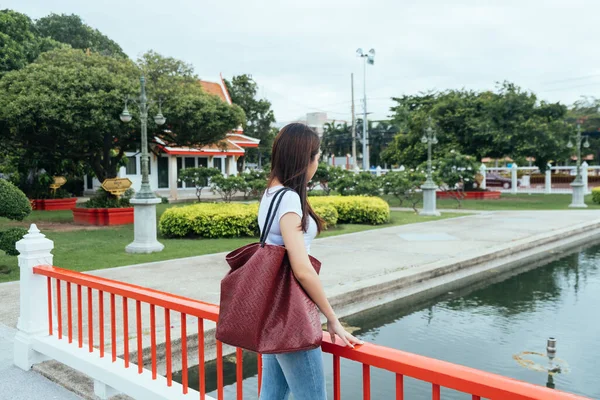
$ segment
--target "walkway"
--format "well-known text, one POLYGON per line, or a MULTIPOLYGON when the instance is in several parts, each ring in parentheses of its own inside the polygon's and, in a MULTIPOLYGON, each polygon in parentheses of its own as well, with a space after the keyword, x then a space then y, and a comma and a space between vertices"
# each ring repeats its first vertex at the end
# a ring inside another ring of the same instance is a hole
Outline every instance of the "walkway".
MULTIPOLYGON (((317 240, 312 246, 313 254, 323 262, 321 277, 326 291, 339 315, 343 316, 441 285, 461 278, 463 285, 472 274, 496 274, 505 264, 528 258, 532 260, 542 252, 544 257, 560 254, 563 250, 561 246, 572 246, 593 236, 600 237, 600 215, 599 211, 573 210, 569 211, 509 211, 481 213, 432 222, 386 228, 317 240)), ((210 255, 95 271, 93 274, 198 299, 218 304, 220 280, 228 270, 223 254, 210 255)), ((0 284, 2 304, 0 311, 0 323, 12 328, 16 326, 18 315, 19 288, 17 282, 0 284)), ((0 376, 0 387, 16 381, 5 373, 0 376)), ((158 328, 157 338, 164 338, 164 326, 158 328)), ((144 345, 149 347, 149 334, 145 332, 143 338, 144 345)), ((174 314, 171 327, 178 328, 179 322, 174 314)), ((131 339, 130 349, 135 349, 135 335, 131 339)), ((135 314, 134 304, 130 303, 130 316, 135 314)), ((143 326, 148 327, 148 315, 144 315, 143 326)), ((173 329, 172 337, 176 341, 178 329, 173 329)), ((178 362, 175 358, 173 370, 177 370, 178 362)), ((193 326, 196 321, 189 319, 188 324, 193 326)), ((162 318, 157 318, 157 325, 162 324, 162 318)), ((136 332, 133 324, 128 332, 136 332)), ((117 347, 123 348, 122 338, 117 347)), ((215 328, 207 323, 206 329, 215 328)), ((3 353, 7 345, 3 342, 3 353)), ((136 319, 130 318, 132 325, 136 319)), ((84 311, 86 298, 84 294, 84 311)))

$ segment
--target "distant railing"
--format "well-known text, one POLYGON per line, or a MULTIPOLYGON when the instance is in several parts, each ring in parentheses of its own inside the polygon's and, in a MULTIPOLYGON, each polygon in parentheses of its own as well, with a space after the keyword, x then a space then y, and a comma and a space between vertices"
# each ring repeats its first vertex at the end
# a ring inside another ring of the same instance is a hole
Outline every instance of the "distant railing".
MULTIPOLYGON (((122 392, 135 398, 178 399, 198 398, 207 400, 204 364, 205 356, 204 320, 218 322, 218 306, 195 300, 122 282, 45 265, 38 265, 40 258, 51 262, 52 242, 47 239, 32 225, 28 235, 18 243, 21 278, 21 315, 15 350, 15 363, 26 370, 41 359, 34 354, 42 354, 74 367, 110 388, 110 395, 122 392), (192 334, 188 329, 188 316, 197 319, 199 382, 199 392, 188 387, 188 335, 192 334), (171 313, 179 314, 181 339, 181 385, 173 381, 172 360, 171 313), (166 373, 164 377, 157 373, 157 307, 164 310, 166 373), (149 309, 150 322, 151 362, 147 370, 143 358, 143 344, 142 307, 149 309), (129 301, 135 304, 135 328, 137 360, 129 360, 129 301), (117 356, 117 331, 122 332, 124 346, 122 359, 117 356), (109 300, 110 321, 107 333, 104 325, 105 300, 109 300), (110 355, 105 354, 105 338, 110 337, 110 355), (87 313, 81 302, 85 288, 87 303, 87 313), (87 334, 83 330, 83 314, 87 314, 87 334), (98 339, 94 337, 95 320, 99 329, 98 339), (121 305, 121 319, 117 318, 117 304, 121 305), (66 325, 63 309, 66 305, 66 325)), ((322 350, 333 355, 334 387, 334 400, 342 399, 340 358, 361 362, 363 371, 363 399, 371 399, 370 372, 372 367, 396 373, 396 399, 404 399, 404 376, 432 383, 432 399, 439 400, 441 387, 449 388, 472 395, 472 399, 534 400, 585 399, 580 396, 554 390, 466 367, 368 343, 353 349, 334 344, 324 335, 322 350)), ((219 400, 224 399, 223 344, 216 340, 217 394, 219 400)), ((242 349, 237 348, 236 353, 236 391, 238 400, 243 399, 242 349)), ((261 358, 258 356, 258 393, 261 380, 261 358)))

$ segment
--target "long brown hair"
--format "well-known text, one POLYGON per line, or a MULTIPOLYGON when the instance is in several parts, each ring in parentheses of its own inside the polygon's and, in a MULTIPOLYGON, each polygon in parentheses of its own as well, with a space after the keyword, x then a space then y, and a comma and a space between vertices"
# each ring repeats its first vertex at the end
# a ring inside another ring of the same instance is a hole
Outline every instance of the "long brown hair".
POLYGON ((307 198, 308 176, 308 169, 310 164, 319 153, 320 145, 320 140, 318 134, 312 129, 305 124, 297 123, 291 123, 281 129, 275 139, 272 147, 271 168, 268 187, 276 179, 283 185, 292 189, 300 196, 303 215, 301 221, 301 228, 306 233, 308 226, 308 216, 312 217, 315 221, 318 228, 318 232, 321 232, 323 225, 323 221, 314 211, 308 202, 307 198))

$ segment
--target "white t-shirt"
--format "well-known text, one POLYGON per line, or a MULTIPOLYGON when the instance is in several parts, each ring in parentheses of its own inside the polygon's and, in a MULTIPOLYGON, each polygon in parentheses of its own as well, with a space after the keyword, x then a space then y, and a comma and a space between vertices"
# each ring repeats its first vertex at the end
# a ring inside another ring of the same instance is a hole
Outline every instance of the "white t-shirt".
MULTIPOLYGON (((302 210, 300 196, 294 191, 286 191, 283 195, 276 217, 272 225, 266 241, 267 244, 283 246, 284 244, 279 222, 284 215, 291 212, 296 214, 302 218, 302 210)), ((276 192, 284 186, 273 186, 266 191, 261 200, 258 215, 258 222, 261 232, 265 229, 266 219, 269 208, 276 192)), ((318 230, 316 222, 309 215, 308 227, 307 232, 303 233, 306 251, 310 254, 310 247, 312 240, 316 237, 318 230)))

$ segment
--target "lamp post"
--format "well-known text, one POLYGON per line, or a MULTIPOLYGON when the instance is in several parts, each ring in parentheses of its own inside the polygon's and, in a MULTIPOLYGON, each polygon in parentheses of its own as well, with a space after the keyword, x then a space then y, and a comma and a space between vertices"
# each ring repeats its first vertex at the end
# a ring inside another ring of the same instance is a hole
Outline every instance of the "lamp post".
MULTIPOLYGON (((164 245, 157 241, 156 216, 156 204, 160 203, 161 199, 156 197, 151 189, 149 181, 149 163, 147 129, 148 111, 150 105, 154 102, 147 98, 145 87, 145 79, 142 75, 140 78, 141 90, 140 95, 138 100, 126 98, 125 103, 125 107, 119 118, 125 123, 131 122, 132 116, 127 107, 129 100, 137 104, 139 111, 141 126, 141 162, 142 180, 140 189, 131 201, 134 206, 134 241, 125 248, 128 253, 149 253, 163 251, 164 245)), ((161 106, 161 102, 159 99, 159 109, 158 114, 154 116, 154 121, 158 126, 162 125, 166 122, 166 118, 162 115, 161 106)))
POLYGON ((440 214, 436 209, 436 194, 437 186, 432 178, 432 146, 438 143, 435 131, 432 127, 432 121, 430 116, 428 119, 428 124, 420 141, 424 144, 427 144, 428 148, 427 171, 427 175, 425 183, 421 187, 423 194, 423 208, 419 214, 425 216, 439 216, 440 214))
MULTIPOLYGON (((577 124, 577 133, 575 139, 575 145, 577 152, 577 167, 575 180, 571 183, 572 191, 572 202, 569 207, 572 208, 588 208, 584 201, 584 186, 581 173, 581 150, 582 144, 586 149, 590 146, 587 135, 585 138, 585 142, 583 142, 584 138, 581 133, 580 121, 577 124)), ((572 148, 575 146, 570 138, 567 147, 572 148)))
POLYGON ((368 139, 369 141, 368 133, 367 110, 366 83, 366 67, 367 63, 374 66, 374 62, 375 50, 371 48, 367 54, 363 52, 362 48, 358 48, 356 52, 358 57, 362 57, 364 61, 363 66, 363 139, 362 143, 363 151, 363 171, 370 171, 370 163, 369 148, 368 139))

